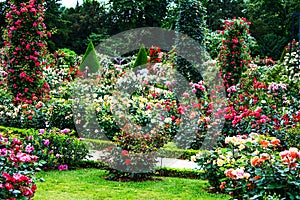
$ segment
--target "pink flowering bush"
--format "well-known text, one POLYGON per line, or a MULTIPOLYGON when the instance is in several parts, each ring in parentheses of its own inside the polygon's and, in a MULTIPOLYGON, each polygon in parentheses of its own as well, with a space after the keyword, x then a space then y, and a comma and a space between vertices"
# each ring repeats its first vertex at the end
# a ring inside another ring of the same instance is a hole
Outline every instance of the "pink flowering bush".
POLYGON ((41 167, 44 162, 37 157, 34 153, 34 148, 32 145, 28 145, 24 144, 21 140, 15 138, 11 139, 6 138, 0 135, 0 172, 1 170, 0 179, 0 199, 32 199, 37 188, 34 182, 35 172, 41 167))
POLYGON ((46 49, 46 40, 51 34, 46 31, 46 26, 44 23, 44 8, 41 3, 40 3, 35 0, 31 0, 26 2, 10 3, 10 7, 7 13, 6 18, 8 25, 5 31, 4 37, 5 39, 6 56, 7 60, 4 64, 5 70, 8 74, 8 86, 13 96, 14 103, 22 102, 23 103, 31 104, 35 101, 48 99, 49 86, 44 79, 43 68, 48 62, 44 58, 47 52, 46 49))
POLYGON ((208 179, 211 185, 215 187, 216 190, 225 192, 231 195, 233 199, 262 199, 269 196, 278 195, 282 198, 295 199, 299 198, 300 173, 299 169, 300 153, 298 149, 293 147, 283 151, 279 151, 280 145, 280 140, 273 137, 268 137, 256 134, 251 134, 248 136, 235 136, 225 138, 226 146, 222 148, 218 148, 213 151, 200 153, 191 159, 195 160, 205 171, 204 176, 208 179))
POLYGON ((45 161, 43 168, 45 170, 50 170, 54 169, 63 170, 67 170, 73 168, 78 167, 81 161, 87 158, 88 152, 86 145, 82 142, 80 138, 74 137, 74 132, 67 128, 62 130, 58 129, 54 129, 50 130, 41 129, 38 131, 28 131, 23 141, 29 147, 31 147, 31 153, 38 156, 41 159, 45 161))
POLYGON ((232 20, 225 20, 223 25, 224 30, 218 32, 223 36, 222 44, 219 52, 218 61, 221 69, 220 70, 221 75, 224 80, 226 89, 237 84, 241 77, 243 72, 247 70, 247 65, 250 63, 249 48, 247 45, 247 40, 249 37, 249 27, 250 23, 244 18, 235 18, 232 20))

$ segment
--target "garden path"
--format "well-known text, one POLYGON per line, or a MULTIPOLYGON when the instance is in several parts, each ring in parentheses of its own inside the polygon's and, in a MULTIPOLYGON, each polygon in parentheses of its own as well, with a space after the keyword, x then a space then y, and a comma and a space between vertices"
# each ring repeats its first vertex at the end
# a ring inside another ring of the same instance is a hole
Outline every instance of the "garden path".
MULTIPOLYGON (((184 160, 172 158, 157 158, 157 166, 160 167, 180 168, 194 169, 199 168, 196 163, 188 160, 184 160)), ((98 160, 103 153, 103 152, 95 150, 91 150, 89 155, 92 156, 88 159, 93 160, 98 160)))

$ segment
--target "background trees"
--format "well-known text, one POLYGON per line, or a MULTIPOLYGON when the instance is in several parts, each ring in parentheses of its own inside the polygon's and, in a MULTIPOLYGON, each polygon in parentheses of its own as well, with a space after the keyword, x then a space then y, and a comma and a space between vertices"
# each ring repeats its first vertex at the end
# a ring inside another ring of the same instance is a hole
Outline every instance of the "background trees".
MULTIPOLYGON (((51 30, 53 36, 48 41, 49 50, 53 51, 60 48, 69 48, 82 55, 91 39, 95 46, 104 39, 110 36, 126 30, 142 27, 163 27, 169 29, 175 29, 182 7, 180 7, 180 0, 111 0, 105 1, 89 0, 85 0, 82 5, 78 5, 74 8, 64 8, 61 4, 61 0, 46 0, 44 4, 45 8, 45 22, 49 30, 51 30)), ((201 3, 206 10, 205 21, 207 29, 214 31, 222 29, 222 20, 237 17, 244 17, 252 23, 250 27, 251 34, 257 40, 258 48, 255 53, 261 57, 271 56, 275 59, 279 59, 281 55, 283 48, 293 38, 297 38, 297 33, 291 34, 292 20, 292 12, 300 12, 300 0, 286 0, 282 1, 262 0, 194 0, 201 3)), ((7 1, 0 1, 0 20, 1 32, 6 27, 5 22, 5 10, 7 7, 7 1)), ((294 25, 298 26, 298 21, 296 20, 294 25)), ((184 1, 188 4, 194 1, 184 1)), ((3 46, 2 38, 0 44, 3 46)))

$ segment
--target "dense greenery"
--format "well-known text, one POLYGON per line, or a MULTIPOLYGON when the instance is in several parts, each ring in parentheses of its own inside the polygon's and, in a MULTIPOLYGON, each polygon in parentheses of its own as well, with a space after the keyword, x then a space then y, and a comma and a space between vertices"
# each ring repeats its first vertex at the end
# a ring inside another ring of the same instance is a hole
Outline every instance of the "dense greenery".
MULTIPOLYGON (((50 52, 62 48, 69 48, 82 55, 91 39, 96 47, 100 41, 110 36, 126 30, 141 27, 163 27, 171 29, 175 29, 175 24, 180 12, 182 12, 179 0, 148 1, 144 0, 135 1, 131 0, 110 0, 107 4, 105 1, 85 0, 82 5, 78 5, 74 8, 66 8, 61 5, 61 1, 57 0, 47 0, 45 3, 45 22, 53 34, 53 37, 48 40, 50 52)), ((268 0, 256 0, 252 1, 234 0, 206 0, 201 2, 206 11, 206 15, 205 19, 208 30, 214 31, 222 29, 222 20, 235 17, 244 17, 253 23, 249 29, 257 41, 259 45, 255 52, 256 55, 272 57, 276 60, 280 58, 281 53, 285 45, 293 38, 297 37, 297 27, 293 34, 291 31, 292 25, 292 12, 299 12, 300 8, 299 0, 276 1, 268 0)), ((7 26, 4 21, 5 15, 6 2, 0 2, 0 18, 1 30, 7 26)), ((183 3, 192 5, 194 1, 180 1, 183 3)), ((195 0, 194 3, 198 3, 201 1, 195 0)), ((297 19, 294 24, 297 26, 297 19)), ((0 45, 3 44, 0 40, 0 45)))

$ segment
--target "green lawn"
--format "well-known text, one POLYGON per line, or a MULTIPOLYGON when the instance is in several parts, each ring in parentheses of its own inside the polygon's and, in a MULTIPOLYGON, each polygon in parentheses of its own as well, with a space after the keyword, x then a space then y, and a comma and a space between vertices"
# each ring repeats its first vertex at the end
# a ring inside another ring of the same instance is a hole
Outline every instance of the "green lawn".
POLYGON ((125 199, 144 200, 156 199, 157 200, 177 200, 181 199, 188 200, 188 199, 207 200, 228 199, 229 196, 210 194, 203 190, 208 187, 208 182, 201 180, 197 180, 177 178, 165 178, 164 176, 162 181, 132 182, 117 182, 105 180, 106 172, 98 169, 79 169, 81 170, 67 171, 62 171, 40 172, 37 175, 38 179, 41 178, 45 179, 45 182, 38 182, 37 185, 38 189, 34 198, 36 200, 47 200, 51 199, 60 200, 106 200, 110 199, 121 200, 125 199))

